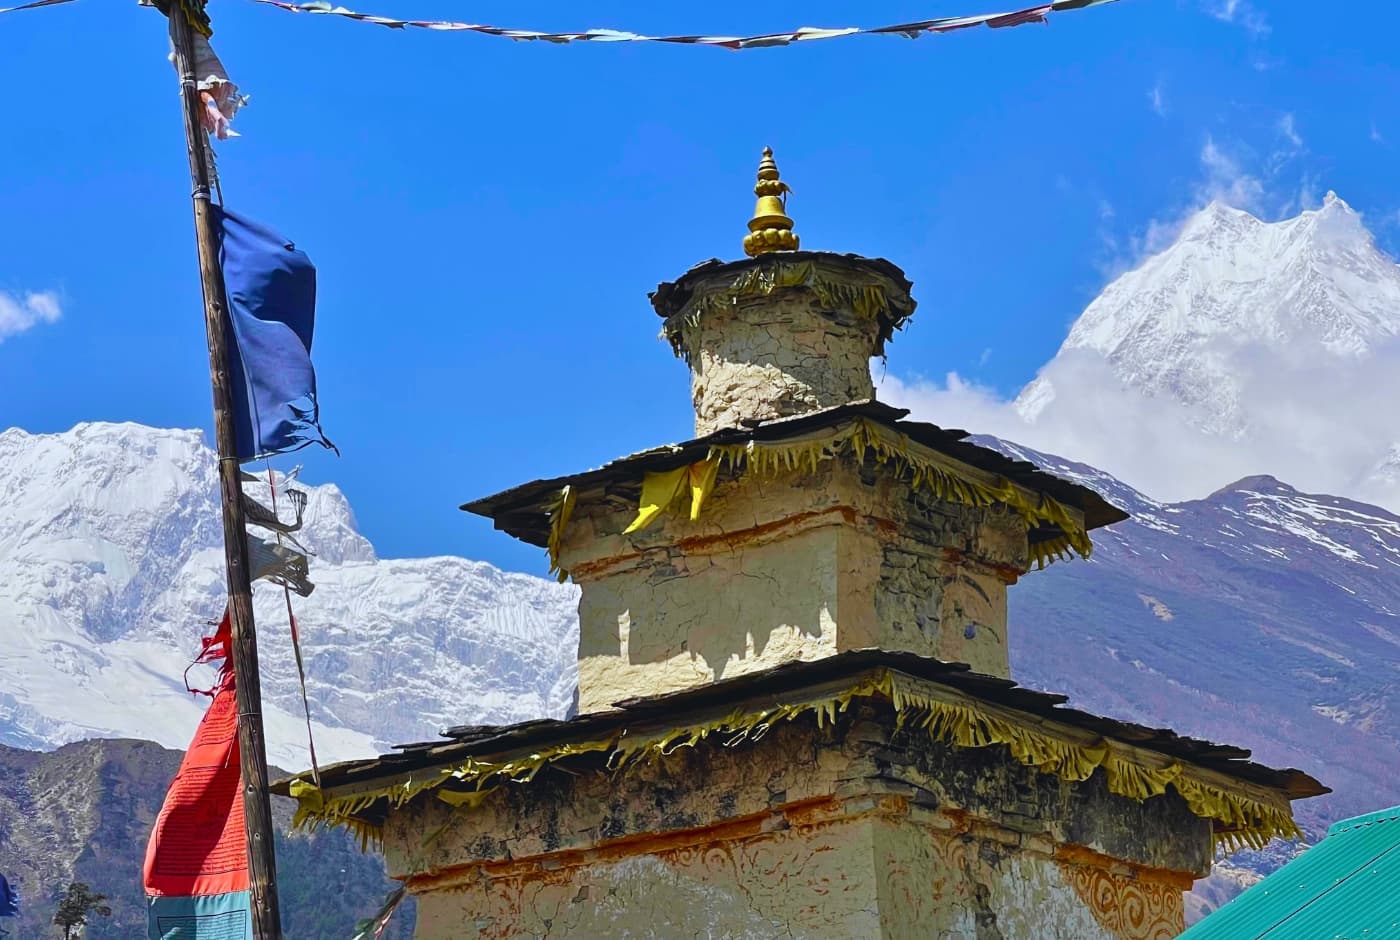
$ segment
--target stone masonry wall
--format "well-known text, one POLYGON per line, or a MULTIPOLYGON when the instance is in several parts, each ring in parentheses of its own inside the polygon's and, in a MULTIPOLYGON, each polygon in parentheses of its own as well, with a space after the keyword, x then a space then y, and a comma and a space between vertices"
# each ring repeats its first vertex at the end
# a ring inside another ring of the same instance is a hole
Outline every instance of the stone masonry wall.
POLYGON ((1101 775, 1076 785, 1022 766, 999 747, 961 749, 935 744, 920 733, 896 732, 888 709, 858 705, 855 712, 823 730, 806 718, 776 727, 760 740, 729 747, 712 740, 618 775, 604 770, 544 771, 529 785, 506 785, 473 810, 456 810, 428 795, 391 814, 386 830, 386 855, 391 875, 405 880, 418 902, 418 937, 429 940, 476 936, 489 940, 568 937, 718 938, 1025 940, 1167 940, 1182 929, 1182 892, 1210 865, 1210 829, 1173 793, 1138 803, 1107 793, 1101 775))
POLYGON ((593 711, 629 697, 678 690, 796 660, 811 660, 849 649, 877 647, 968 663, 979 671, 1007 676, 1006 587, 1026 566, 1025 523, 1006 512, 945 502, 912 492, 908 485, 848 457, 769 478, 742 476, 721 481, 695 523, 683 513, 669 515, 641 533, 621 534, 635 514, 634 502, 582 496, 567 531, 560 560, 580 586, 580 710, 593 711))

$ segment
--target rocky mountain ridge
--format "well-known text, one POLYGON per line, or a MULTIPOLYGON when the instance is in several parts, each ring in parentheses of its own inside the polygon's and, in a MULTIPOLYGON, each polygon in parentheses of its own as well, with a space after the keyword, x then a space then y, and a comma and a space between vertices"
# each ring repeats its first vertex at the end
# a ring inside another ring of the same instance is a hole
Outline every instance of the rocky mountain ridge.
POLYGON ((1011 593, 1012 674, 1025 684, 1067 693, 1078 706, 1254 750, 1255 759, 1277 766, 1295 766, 1312 773, 1337 792, 1298 805, 1299 820, 1314 838, 1336 819, 1400 803, 1400 727, 1392 717, 1400 703, 1400 516, 1353 500, 1301 492, 1267 475, 1242 479, 1201 500, 1163 505, 1087 466, 1000 442, 985 442, 1096 488, 1133 514, 1131 519, 1096 533, 1094 557, 1028 575, 1011 593))
MULTIPOLYGON (((51 922, 60 893, 75 880, 108 897, 110 917, 93 917, 86 931, 86 940, 124 940, 146 936, 147 918, 141 876, 147 837, 182 754, 145 741, 106 739, 69 744, 48 753, 0 747, 0 869, 21 896, 19 919, 0 921, 16 940, 55 936, 51 922)), ((357 841, 342 831, 288 834, 292 801, 279 799, 274 803, 280 896, 286 940, 318 940, 350 936, 357 921, 372 914, 392 888, 378 856, 361 854, 357 841)), ((391 921, 385 940, 405 940, 412 935, 413 910, 405 909, 391 921)))

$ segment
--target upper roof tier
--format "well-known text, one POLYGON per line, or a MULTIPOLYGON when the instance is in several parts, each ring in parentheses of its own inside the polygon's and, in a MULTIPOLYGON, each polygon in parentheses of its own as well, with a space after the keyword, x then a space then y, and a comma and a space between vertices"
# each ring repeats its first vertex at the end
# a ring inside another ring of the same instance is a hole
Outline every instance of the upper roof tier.
MULTIPOLYGON (((545 547, 549 545, 560 494, 566 486, 575 494, 596 488, 630 501, 638 497, 645 474, 667 471, 705 459, 715 449, 785 441, 862 420, 873 422, 919 447, 938 453, 967 468, 966 473, 994 481, 1003 480, 1033 500, 1044 497, 1082 513, 1085 532, 1129 518, 1128 514, 1088 488, 1037 469, 1030 462, 1014 460, 994 450, 967 441, 968 431, 945 429, 929 423, 905 420, 909 411, 869 400, 786 419, 753 422, 745 427, 727 428, 677 444, 668 444, 614 460, 598 468, 566 476, 534 481, 464 504, 461 509, 493 519, 497 528, 527 543, 545 547)), ((1032 550, 1037 543, 1057 541, 1069 535, 1051 522, 1032 529, 1029 534, 1032 550)))
POLYGON ((648 295, 657 314, 664 319, 662 333, 678 356, 686 357, 682 328, 717 307, 732 306, 790 292, 810 292, 829 306, 848 301, 856 314, 871 318, 877 326, 873 355, 883 355, 885 345, 906 322, 918 305, 911 295, 913 285, 901 268, 884 258, 870 258, 850 253, 796 250, 766 253, 754 258, 728 262, 713 258, 694 266, 674 282, 663 282, 648 295))
POLYGON ((664 319, 662 334, 690 368, 697 436, 752 421, 797 416, 876 397, 869 364, 914 311, 911 284, 899 268, 886 260, 827 252, 775 251, 737 262, 710 261, 693 268, 674 283, 663 283, 650 295, 654 308, 664 319))

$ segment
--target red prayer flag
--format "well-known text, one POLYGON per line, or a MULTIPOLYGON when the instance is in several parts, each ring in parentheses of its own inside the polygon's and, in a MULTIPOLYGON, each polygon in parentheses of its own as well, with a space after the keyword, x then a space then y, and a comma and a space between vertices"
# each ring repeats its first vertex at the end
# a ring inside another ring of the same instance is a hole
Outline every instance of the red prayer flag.
POLYGON ((149 934, 150 940, 252 939, 249 899, 249 884, 233 667, 229 655, 231 635, 227 610, 214 636, 206 639, 198 662, 223 660, 211 703, 171 785, 149 840, 144 869, 144 882, 149 901, 149 934))

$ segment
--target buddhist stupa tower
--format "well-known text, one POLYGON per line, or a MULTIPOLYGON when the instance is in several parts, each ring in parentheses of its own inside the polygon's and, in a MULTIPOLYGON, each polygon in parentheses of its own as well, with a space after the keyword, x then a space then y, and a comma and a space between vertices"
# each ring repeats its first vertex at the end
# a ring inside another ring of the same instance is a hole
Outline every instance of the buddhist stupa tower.
MULTIPOLYGON (((704 263, 651 294, 665 339, 690 368, 697 436, 680 463, 667 451, 633 458, 628 482, 617 465, 596 476, 569 484, 571 506, 555 540, 556 561, 581 587, 580 711, 594 711, 626 698, 670 692, 847 650, 877 648, 969 664, 977 672, 1008 677, 1006 589, 1038 560, 1073 550, 1089 551, 1087 530, 1125 517, 1094 494, 960 442, 960 435, 923 425, 897 426, 904 413, 875 403, 870 364, 914 312, 909 279, 887 260, 802 250, 781 198, 787 191, 770 151, 765 150, 755 191, 759 199, 743 243, 748 260, 704 263), (648 473, 659 458, 672 469, 648 473)), ((472 506, 505 523, 499 499, 472 506)))
POLYGON ((579 715, 571 720, 456 729, 382 759, 323 769, 320 790, 302 776, 287 789, 300 799, 300 820, 349 826, 383 843, 390 871, 418 899, 419 938, 544 938, 1000 938, 1004 940, 1157 940, 1182 930, 1182 892, 1207 871, 1215 845, 1254 845, 1295 832, 1289 801, 1325 791, 1307 775, 1245 763, 1248 753, 1058 707, 1064 698, 1020 689, 1009 681, 1006 589, 1049 561, 1090 554, 1090 531, 1126 517, 1096 494, 875 401, 869 366, 914 312, 910 281, 890 261, 800 249, 777 164, 765 149, 742 261, 703 263, 650 295, 666 340, 690 370, 696 437, 567 477, 530 483, 464 507, 549 553, 554 570, 580 586, 579 715))

